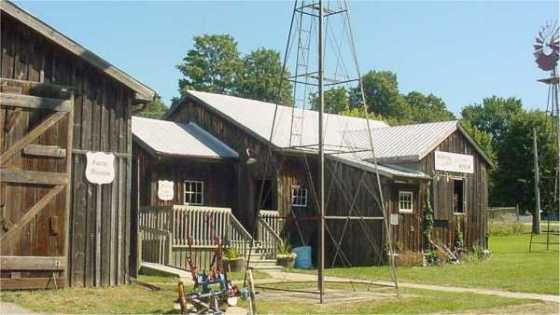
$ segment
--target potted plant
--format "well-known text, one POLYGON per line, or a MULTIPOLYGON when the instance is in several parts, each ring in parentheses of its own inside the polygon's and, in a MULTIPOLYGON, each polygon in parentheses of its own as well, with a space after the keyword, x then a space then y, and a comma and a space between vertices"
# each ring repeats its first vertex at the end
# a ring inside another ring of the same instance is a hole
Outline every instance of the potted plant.
POLYGON ((224 263, 225 267, 228 272, 239 272, 243 271, 245 265, 245 261, 244 259, 237 248, 233 247, 228 247, 224 252, 224 263))
POLYGON ((293 268, 295 262, 296 254, 292 252, 292 249, 288 242, 284 241, 278 245, 277 252, 277 264, 286 268, 293 268))

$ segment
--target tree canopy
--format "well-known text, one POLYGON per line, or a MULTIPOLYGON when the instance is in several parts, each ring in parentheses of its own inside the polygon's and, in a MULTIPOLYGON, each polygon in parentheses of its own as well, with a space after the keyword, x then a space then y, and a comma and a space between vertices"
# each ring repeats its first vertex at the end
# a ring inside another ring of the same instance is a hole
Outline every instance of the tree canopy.
POLYGON ((282 64, 279 53, 276 50, 260 48, 251 52, 243 58, 244 69, 235 92, 237 96, 269 102, 290 105, 292 101, 291 93, 292 87, 289 81, 287 72, 282 73, 282 64))
POLYGON ((139 111, 138 116, 149 118, 159 119, 160 118, 164 115, 168 108, 164 104, 159 97, 156 97, 152 102, 148 103, 144 109, 140 112, 139 111))
POLYGON ((240 58, 236 43, 232 36, 225 34, 220 35, 204 35, 194 37, 194 47, 188 51, 182 62, 177 67, 184 76, 179 82, 179 87, 181 94, 187 89, 227 94, 232 94, 235 90, 243 64, 240 58))
POLYGON ((177 67, 184 77, 179 80, 179 90, 182 95, 188 89, 217 93, 254 99, 269 102, 278 102, 284 104, 291 104, 291 85, 288 80, 289 72, 282 73, 282 64, 279 53, 275 50, 262 48, 252 51, 245 56, 241 55, 237 48, 237 43, 232 36, 225 34, 220 35, 203 35, 194 37, 194 44, 192 49, 188 50, 182 62, 177 67))

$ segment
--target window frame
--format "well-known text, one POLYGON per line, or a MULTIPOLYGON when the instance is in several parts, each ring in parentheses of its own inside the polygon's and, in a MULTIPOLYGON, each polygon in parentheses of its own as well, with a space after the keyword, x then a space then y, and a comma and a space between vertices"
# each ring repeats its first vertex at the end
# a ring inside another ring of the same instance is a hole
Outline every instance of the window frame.
POLYGON ((414 202, 414 191, 408 190, 399 190, 398 193, 398 212, 401 213, 410 214, 414 212, 414 207, 415 209, 414 202), (401 205, 401 195, 406 195, 410 195, 410 208, 402 208, 401 205))
POLYGON ((299 208, 307 207, 308 201, 308 189, 301 185, 292 185, 291 188, 291 206, 294 207, 301 207, 299 208), (304 196, 296 196, 296 191, 300 190, 299 191, 304 191, 304 196), (304 203, 295 203, 296 199, 297 198, 303 198, 304 203))
POLYGON ((205 183, 206 182, 199 180, 192 180, 188 179, 183 181, 183 204, 186 205, 201 206, 205 204, 204 194, 205 188, 204 189, 205 183), (187 202, 187 198, 186 197, 188 193, 192 195, 200 194, 200 198, 201 202, 197 203, 187 202), (192 191, 188 192, 187 189, 187 183, 200 184, 201 190, 200 192, 192 191))
POLYGON ((465 215, 466 211, 466 198, 465 200, 466 194, 466 190, 465 179, 464 177, 450 176, 450 180, 453 182, 452 197, 451 195, 452 201, 451 206, 453 215, 462 216, 460 215, 465 215), (461 182, 462 190, 461 195, 462 193, 462 203, 461 207, 463 212, 459 212, 455 211, 455 207, 453 197, 454 199, 455 188, 455 184, 456 180, 461 182))

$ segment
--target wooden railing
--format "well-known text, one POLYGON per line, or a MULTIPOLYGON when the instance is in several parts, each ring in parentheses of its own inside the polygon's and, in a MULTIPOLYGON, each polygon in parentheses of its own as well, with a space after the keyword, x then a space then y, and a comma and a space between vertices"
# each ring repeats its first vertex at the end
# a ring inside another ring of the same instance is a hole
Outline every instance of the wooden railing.
POLYGON ((190 255, 196 265, 205 268, 209 265, 213 252, 217 246, 216 239, 226 242, 225 247, 235 247, 243 256, 247 256, 253 240, 251 236, 233 214, 229 208, 223 208, 199 206, 176 205, 174 206, 144 207, 140 209, 141 256, 143 261, 165 264, 187 269, 186 262, 186 257, 190 255))
POLYGON ((257 223, 257 238, 262 248, 263 253, 269 258, 273 258, 276 257, 278 245, 284 244, 281 235, 286 220, 279 215, 278 211, 270 210, 259 210, 259 217, 257 223))

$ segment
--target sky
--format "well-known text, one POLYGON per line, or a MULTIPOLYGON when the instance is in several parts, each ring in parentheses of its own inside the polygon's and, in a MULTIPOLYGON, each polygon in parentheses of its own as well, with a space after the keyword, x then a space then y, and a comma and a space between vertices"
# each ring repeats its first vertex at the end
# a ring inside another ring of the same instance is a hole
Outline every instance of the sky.
MULTIPOLYGON (((559 21, 559 1, 351 1, 350 6, 358 60, 362 72, 373 70, 390 70, 397 74, 401 94, 414 90, 439 96, 444 100, 451 111, 458 114, 463 106, 481 102, 484 97, 495 96, 521 98, 526 108, 544 110, 546 106, 547 88, 535 80, 548 76, 536 67, 532 53, 534 38, 540 27, 548 21, 559 21)), ((115 1, 111 2, 17 1, 18 5, 116 66, 157 91, 168 105, 171 98, 178 95, 178 80, 181 76, 176 67, 192 46, 194 35, 230 33, 237 41, 239 50, 243 54, 262 47, 284 51, 293 4, 286 1, 203 1, 196 2, 178 1, 115 1)))

